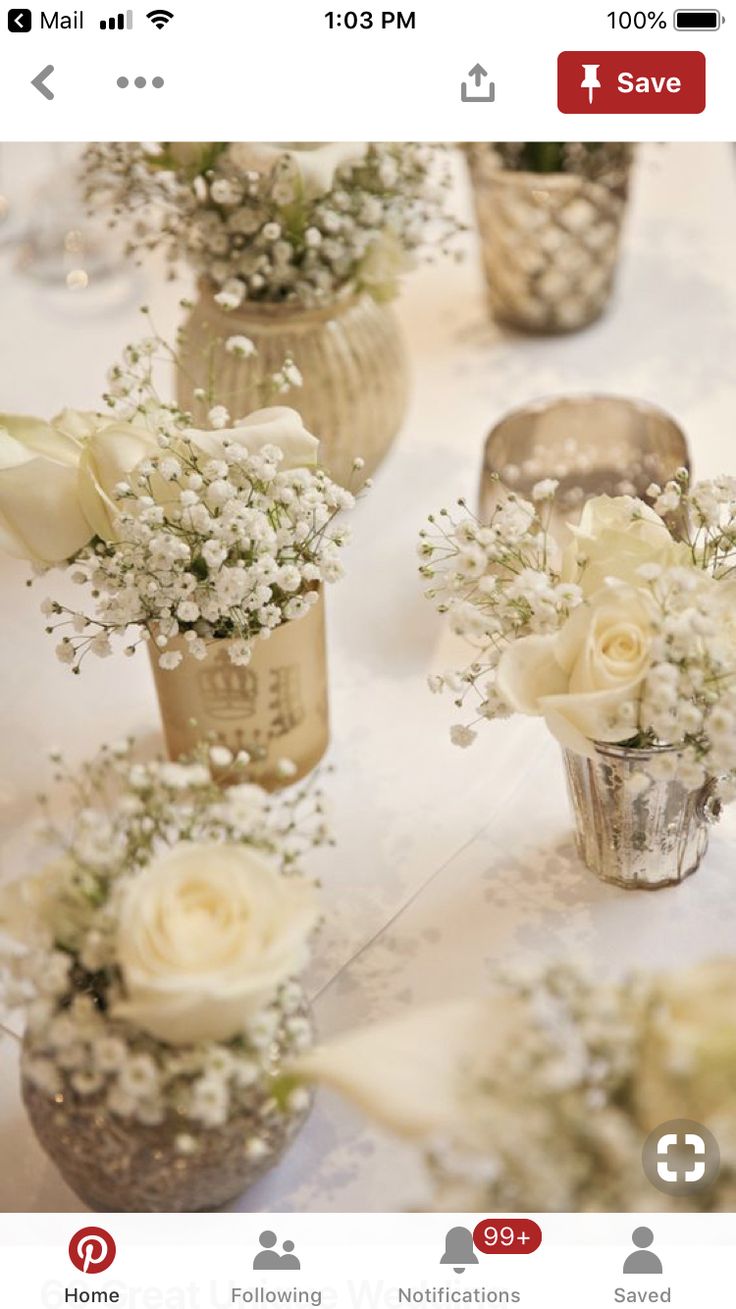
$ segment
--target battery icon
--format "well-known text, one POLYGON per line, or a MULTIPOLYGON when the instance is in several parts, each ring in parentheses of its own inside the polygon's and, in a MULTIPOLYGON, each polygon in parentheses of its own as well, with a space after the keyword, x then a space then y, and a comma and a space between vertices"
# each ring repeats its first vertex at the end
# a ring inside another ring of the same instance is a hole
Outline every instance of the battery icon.
POLYGON ((715 31, 720 29, 723 20, 719 9, 679 9, 674 12, 674 24, 675 30, 692 32, 699 31, 715 31))

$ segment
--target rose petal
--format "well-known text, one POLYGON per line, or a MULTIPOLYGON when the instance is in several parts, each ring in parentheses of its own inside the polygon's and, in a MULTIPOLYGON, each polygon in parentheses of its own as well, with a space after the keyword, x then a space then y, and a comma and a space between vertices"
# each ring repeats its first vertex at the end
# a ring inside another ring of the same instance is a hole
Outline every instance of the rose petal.
POLYGON ((498 666, 496 686, 499 692, 510 706, 519 713, 535 716, 541 715, 540 701, 541 697, 564 692, 568 684, 568 677, 555 658, 557 637, 553 635, 545 636, 532 635, 518 640, 505 651, 498 666))
MULTIPOLYGON (((3 430, 30 455, 42 455, 57 462, 74 466, 78 463, 80 451, 79 445, 71 436, 36 418, 18 415, 0 414, 0 467, 6 466, 5 454, 8 447, 3 442, 3 430)), ((15 458, 10 462, 18 462, 15 458)))
POLYGON ((13 556, 47 564, 61 563, 75 554, 90 540, 91 530, 77 499, 77 471, 71 466, 40 457, 35 457, 13 466, 0 469, 0 543, 5 551, 13 556))
POLYGON ((312 467, 317 463, 319 451, 319 441, 305 428, 300 415, 293 409, 286 406, 274 406, 253 412, 234 427, 225 430, 211 431, 190 430, 187 434, 192 443, 212 458, 222 458, 225 450, 224 441, 234 442, 246 448, 250 454, 256 454, 265 446, 272 445, 278 447, 284 455, 280 468, 286 470, 304 467, 312 467))
POLYGON ((623 735, 620 726, 617 730, 605 724, 615 717, 617 709, 629 702, 637 700, 642 678, 638 675, 635 679, 616 688, 597 692, 546 696, 540 700, 540 712, 544 715, 548 728, 561 744, 589 757, 594 757, 595 753, 592 743, 596 741, 614 743, 629 739, 632 733, 629 727, 623 735))
POLYGON ((293 1066, 297 1075, 327 1084, 340 1091, 381 1123, 409 1137, 421 1137, 453 1127, 463 1112, 463 1099, 467 1093, 468 1069, 474 1067, 480 1045, 487 1058, 489 1039, 501 1043, 512 1039, 513 1023, 504 1005, 494 1006, 490 1000, 465 1000, 419 1009, 375 1026, 366 1027, 321 1046, 299 1058, 293 1066))

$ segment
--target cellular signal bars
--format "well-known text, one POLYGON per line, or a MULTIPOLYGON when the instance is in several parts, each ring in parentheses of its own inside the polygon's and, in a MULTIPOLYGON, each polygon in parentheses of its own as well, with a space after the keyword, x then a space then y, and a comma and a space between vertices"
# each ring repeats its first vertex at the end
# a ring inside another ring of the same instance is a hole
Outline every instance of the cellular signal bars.
POLYGON ((116 16, 110 17, 109 19, 100 21, 100 28, 103 30, 108 30, 112 31, 116 30, 131 29, 133 26, 133 11, 129 10, 124 13, 120 13, 116 16))

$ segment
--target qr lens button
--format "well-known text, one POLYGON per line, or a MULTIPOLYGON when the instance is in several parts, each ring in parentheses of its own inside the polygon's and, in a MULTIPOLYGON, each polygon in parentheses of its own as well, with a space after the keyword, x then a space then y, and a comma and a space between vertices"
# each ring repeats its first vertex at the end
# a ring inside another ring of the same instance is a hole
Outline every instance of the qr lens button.
POLYGON ((642 1155, 643 1168, 647 1178, 657 1189, 666 1194, 684 1196, 706 1190, 713 1186, 720 1172, 720 1151, 716 1139, 708 1128, 693 1120, 677 1119, 663 1123, 651 1132, 644 1144, 642 1155))

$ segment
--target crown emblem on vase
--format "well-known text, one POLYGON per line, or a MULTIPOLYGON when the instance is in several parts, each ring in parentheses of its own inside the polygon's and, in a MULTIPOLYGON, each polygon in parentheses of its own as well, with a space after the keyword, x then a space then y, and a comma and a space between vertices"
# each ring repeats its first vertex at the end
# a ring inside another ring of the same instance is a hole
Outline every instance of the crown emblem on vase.
POLYGON ((227 719, 249 717, 255 713, 258 693, 258 676, 248 666, 242 667, 232 664, 227 651, 221 651, 211 666, 203 668, 198 674, 197 679, 199 691, 205 711, 214 718, 227 719))
POLYGON ((305 714, 302 699, 300 671, 297 665, 275 667, 270 671, 269 686, 269 716, 271 737, 276 738, 287 735, 304 722, 305 714))

